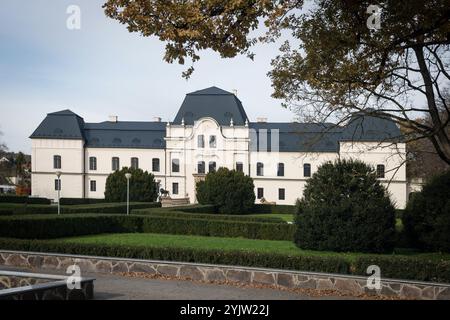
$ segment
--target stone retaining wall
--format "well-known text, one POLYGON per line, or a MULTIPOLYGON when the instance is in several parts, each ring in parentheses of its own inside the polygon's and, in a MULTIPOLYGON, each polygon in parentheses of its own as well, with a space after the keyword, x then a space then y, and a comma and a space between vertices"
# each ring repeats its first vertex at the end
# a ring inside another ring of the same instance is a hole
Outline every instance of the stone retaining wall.
POLYGON ((367 288, 367 278, 334 274, 289 271, 285 270, 265 269, 230 266, 184 263, 161 261, 112 258, 26 252, 0 251, 0 265, 30 268, 58 270, 66 270, 68 266, 76 264, 80 267, 82 272, 109 273, 125 273, 129 272, 144 273, 198 281, 213 282, 236 282, 242 284, 267 285, 281 288, 300 289, 331 290, 347 294, 358 295, 364 294, 375 295, 383 295, 392 297, 433 300, 438 299, 450 300, 450 284, 419 282, 388 279, 381 279, 382 290, 374 290, 367 288))

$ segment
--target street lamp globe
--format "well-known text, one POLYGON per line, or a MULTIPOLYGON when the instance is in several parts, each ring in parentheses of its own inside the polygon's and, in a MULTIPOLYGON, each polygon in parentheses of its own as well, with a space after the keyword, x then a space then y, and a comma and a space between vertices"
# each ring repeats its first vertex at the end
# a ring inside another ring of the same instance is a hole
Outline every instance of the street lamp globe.
POLYGON ((125 176, 127 180, 130 180, 132 176, 131 173, 126 173, 125 176))

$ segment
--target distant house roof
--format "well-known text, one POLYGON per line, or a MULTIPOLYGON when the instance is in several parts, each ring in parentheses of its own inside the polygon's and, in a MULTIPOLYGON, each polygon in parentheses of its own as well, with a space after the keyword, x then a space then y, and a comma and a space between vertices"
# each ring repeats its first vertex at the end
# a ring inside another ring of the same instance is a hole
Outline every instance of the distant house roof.
MULTIPOLYGON (((340 126, 330 123, 287 123, 253 122, 248 124, 250 129, 254 130, 251 136, 251 150, 272 151, 272 137, 276 134, 274 130, 278 130, 279 138, 278 151, 283 152, 339 152, 339 141, 391 141, 400 138, 401 134, 399 129, 393 121, 368 115, 355 115, 346 126, 340 126), (267 130, 267 141, 260 141, 260 134, 263 130, 267 130)), ((87 147, 110 148, 134 148, 161 149, 165 148, 166 124, 161 122, 115 122, 85 123, 81 117, 69 110, 62 111, 48 114, 47 116, 31 136, 32 139, 82 139, 87 147)), ((205 117, 212 117, 222 126, 229 126, 232 118, 235 125, 240 126, 244 125, 248 119, 241 102, 234 94, 215 87, 205 89, 187 94, 185 99, 177 114, 173 123, 180 126, 184 118, 185 125, 193 125, 195 121, 205 117)))
POLYGON ((204 117, 209 117, 213 118, 222 126, 229 126, 232 118, 235 125, 244 125, 247 119, 247 116, 240 100, 232 93, 228 92, 216 87, 211 87, 206 89, 187 94, 177 114, 173 123, 177 125, 181 124, 183 120, 186 125, 193 125, 194 122, 204 117))

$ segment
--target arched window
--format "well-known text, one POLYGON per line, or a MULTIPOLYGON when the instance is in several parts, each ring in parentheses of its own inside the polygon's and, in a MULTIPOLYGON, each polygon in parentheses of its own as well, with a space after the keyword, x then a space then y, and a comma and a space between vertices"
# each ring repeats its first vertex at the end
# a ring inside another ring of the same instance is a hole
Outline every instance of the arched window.
POLYGON ((113 157, 112 160, 112 170, 115 171, 120 170, 120 159, 117 157, 113 157))
POLYGON ((139 169, 139 159, 135 157, 134 157, 132 158, 131 159, 131 168, 135 169, 139 169))
POLYGON ((257 176, 264 176, 264 164, 260 162, 258 162, 257 165, 257 176))
POLYGON ((205 174, 205 170, 206 170, 205 166, 205 162, 203 161, 199 161, 197 165, 197 173, 200 174, 205 174))
POLYGON ((205 144, 204 135, 198 135, 198 148, 205 148, 205 144))
POLYGON ((54 164, 53 165, 54 169, 61 169, 62 164, 61 157, 62 156, 56 155, 55 155, 53 159, 54 160, 54 164))
POLYGON ((180 163, 179 159, 172 159, 172 172, 175 173, 179 173, 180 171, 180 163))
POLYGON ((305 163, 304 166, 304 177, 311 177, 311 164, 307 163, 305 163))
POLYGON ((211 135, 209 138, 209 147, 212 148, 216 148, 217 144, 216 140, 216 136, 215 135, 211 135))
POLYGON ((381 164, 378 164, 376 168, 376 172, 377 178, 385 178, 385 166, 381 164))
POLYGON ((152 171, 155 172, 159 172, 160 170, 160 159, 158 158, 153 158, 152 161, 152 171))
POLYGON ((94 171, 98 170, 97 169, 97 158, 95 157, 90 157, 89 160, 89 170, 94 171))
POLYGON ((284 163, 278 163, 277 172, 277 176, 281 177, 284 176, 284 163))

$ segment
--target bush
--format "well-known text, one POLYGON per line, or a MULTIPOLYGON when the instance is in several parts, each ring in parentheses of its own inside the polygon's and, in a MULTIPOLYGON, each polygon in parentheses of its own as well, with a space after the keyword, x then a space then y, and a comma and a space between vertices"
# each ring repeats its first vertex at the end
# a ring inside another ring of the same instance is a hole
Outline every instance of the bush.
MULTIPOLYGON (((61 206, 61 214, 86 213, 110 213, 125 214, 127 210, 127 206, 126 203, 102 203, 104 204, 82 205, 61 206)), ((22 215, 57 214, 57 205, 38 205, 16 204, 0 204, 0 215, 22 215)), ((130 203, 130 210, 138 209, 159 208, 161 203, 130 203)))
POLYGON ((339 160, 334 163, 329 162, 322 165, 305 186, 303 199, 296 204, 298 212, 295 219, 297 230, 295 236, 295 242, 300 248, 318 250, 341 251, 372 252, 378 253, 385 252, 392 252, 395 242, 395 210, 384 188, 378 181, 372 168, 360 161, 346 160, 339 160))
POLYGON ((430 180, 423 188, 422 192, 419 192, 412 196, 403 215, 404 232, 409 241, 414 247, 427 250, 450 252, 450 171, 447 172, 430 180))
POLYGON ((267 268, 328 273, 349 274, 367 276, 366 270, 369 265, 376 265, 380 266, 383 278, 408 279, 419 281, 430 281, 450 283, 450 261, 431 259, 422 257, 367 255, 360 255, 353 260, 343 255, 339 256, 326 254, 318 255, 305 254, 294 255, 241 251, 229 251, 206 249, 174 248, 168 247, 128 246, 67 243, 56 240, 38 240, 0 239, 0 248, 7 250, 95 256, 136 259, 141 259, 227 265, 267 268))
POLYGON ((204 182, 199 182, 197 185, 197 198, 200 204, 211 204, 216 206, 219 213, 228 214, 241 214, 251 212, 255 201, 254 186, 253 181, 249 176, 245 176, 242 172, 225 168, 219 168, 217 172, 211 172, 207 174, 204 182))
MULTIPOLYGON (((61 211, 63 214, 84 213, 95 213, 102 214, 100 213, 113 214, 125 214, 127 211, 127 203, 101 203, 103 204, 83 205, 62 206, 61 211)), ((130 211, 138 209, 159 208, 161 204, 157 202, 149 203, 142 203, 139 202, 135 203, 130 203, 130 211)))
POLYGON ((60 204, 63 205, 84 205, 93 204, 104 203, 106 202, 105 199, 101 199, 75 198, 61 198, 60 200, 60 204))
POLYGON ((50 200, 46 198, 30 197, 23 196, 19 196, 1 195, 0 198, 0 203, 12 203, 33 204, 44 204, 48 205, 52 203, 51 202, 50 200))
POLYGON ((280 205, 260 204, 255 204, 252 210, 252 213, 261 214, 295 214, 297 208, 293 205, 280 205))
POLYGON ((235 221, 256 222, 279 223, 285 223, 283 219, 279 217, 262 217, 264 218, 242 216, 217 214, 203 213, 192 213, 184 211, 174 211, 179 208, 174 208, 170 211, 164 208, 165 209, 149 209, 133 210, 131 214, 138 215, 144 215, 164 217, 188 218, 195 219, 220 220, 231 220, 235 221))
POLYGON ((63 237, 78 236, 91 234, 133 232, 207 236, 228 237, 242 237, 252 239, 279 240, 293 240, 294 226, 284 223, 269 223, 223 220, 213 220, 176 217, 147 216, 102 215, 80 214, 78 215, 44 216, 17 216, 0 218, 0 237, 9 237, 29 239, 51 239, 63 237))
POLYGON ((241 251, 228 251, 205 249, 197 249, 183 248, 119 246, 113 245, 107 246, 103 245, 87 244, 62 243, 54 240, 46 241, 21 240, 11 239, 0 239, 0 247, 10 250, 15 250, 35 252, 48 252, 64 254, 84 255, 136 259, 143 259, 165 261, 192 262, 209 264, 234 265, 253 267, 283 269, 347 274, 349 271, 349 263, 342 257, 301 255, 297 256, 269 253, 261 253, 241 251))
POLYGON ((352 265, 353 274, 366 276, 367 267, 371 265, 376 265, 380 267, 382 278, 403 279, 410 279, 420 281, 425 281, 449 283, 450 281, 450 261, 446 260, 431 259, 424 257, 413 257, 392 255, 388 256, 366 255, 361 255, 355 259, 352 265))
POLYGON ((158 194, 157 186, 153 174, 140 169, 124 168, 121 170, 113 173, 109 175, 106 182, 105 197, 106 202, 127 202, 127 182, 125 174, 130 172, 132 176, 130 180, 130 201, 137 202, 155 202, 158 194))

